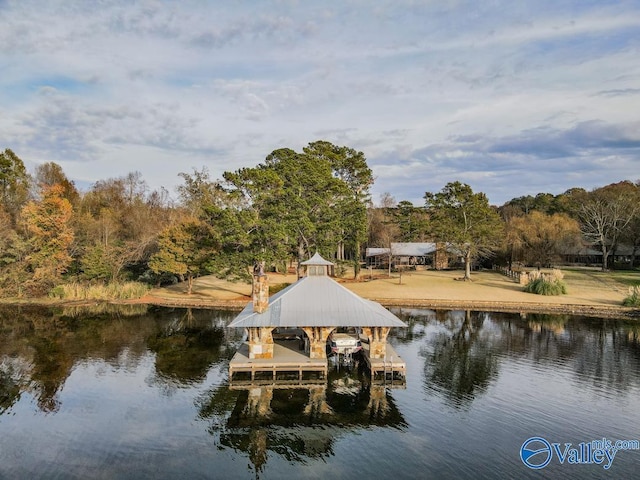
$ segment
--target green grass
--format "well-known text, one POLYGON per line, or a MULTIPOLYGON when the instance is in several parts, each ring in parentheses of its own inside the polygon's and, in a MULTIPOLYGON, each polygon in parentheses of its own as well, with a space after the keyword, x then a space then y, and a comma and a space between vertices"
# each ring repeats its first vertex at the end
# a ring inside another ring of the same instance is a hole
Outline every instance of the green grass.
POLYGON ((630 287, 636 286, 640 285, 640 270, 619 270, 615 271, 606 272, 613 279, 630 287))

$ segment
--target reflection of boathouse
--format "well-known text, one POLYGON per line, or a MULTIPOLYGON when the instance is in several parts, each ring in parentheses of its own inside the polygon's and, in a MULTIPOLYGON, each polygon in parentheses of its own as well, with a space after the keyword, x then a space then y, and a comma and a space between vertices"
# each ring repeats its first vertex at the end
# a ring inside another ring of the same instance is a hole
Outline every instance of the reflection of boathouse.
POLYGON ((247 453, 257 473, 262 472, 270 456, 280 455, 290 462, 306 462, 310 459, 333 457, 339 439, 350 433, 374 427, 400 429, 407 428, 407 422, 397 406, 387 385, 371 383, 353 373, 338 372, 334 370, 323 383, 303 382, 293 385, 280 382, 267 385, 246 384, 220 388, 203 406, 200 418, 210 418, 214 425, 219 425, 220 445, 247 453), (218 416, 220 403, 225 403, 230 409, 224 420, 218 416))
POLYGON ((329 277, 327 270, 333 264, 316 253, 310 260, 302 263, 307 268, 307 275, 269 299, 267 277, 259 272, 255 277, 253 299, 228 327, 245 327, 249 341, 242 346, 230 362, 230 380, 234 381, 234 375, 242 372, 250 374, 252 380, 265 375, 275 380, 279 374, 296 373, 299 380, 308 372, 319 372, 326 377, 327 369, 326 343, 330 334, 340 328, 354 329, 358 331, 363 341, 363 354, 373 376, 378 373, 406 375, 406 364, 386 342, 391 327, 406 327, 405 323, 379 304, 359 297, 329 277))

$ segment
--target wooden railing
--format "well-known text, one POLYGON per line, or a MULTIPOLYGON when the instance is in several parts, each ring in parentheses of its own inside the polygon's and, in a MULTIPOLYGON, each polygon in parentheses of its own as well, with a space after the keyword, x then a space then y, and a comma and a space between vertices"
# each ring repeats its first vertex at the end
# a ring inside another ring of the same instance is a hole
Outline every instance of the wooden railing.
POLYGON ((510 270, 508 267, 499 266, 497 265, 493 265, 493 269, 494 271, 498 271, 504 275, 515 280, 516 283, 520 283, 521 273, 522 272, 510 270))

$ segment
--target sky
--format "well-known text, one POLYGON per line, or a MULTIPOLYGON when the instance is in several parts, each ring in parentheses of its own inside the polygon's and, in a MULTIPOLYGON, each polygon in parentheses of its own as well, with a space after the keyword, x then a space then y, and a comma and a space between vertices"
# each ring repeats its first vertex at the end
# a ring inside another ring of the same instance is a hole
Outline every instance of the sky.
POLYGON ((559 194, 573 187, 594 188, 618 181, 640 179, 640 1, 583 0, 487 1, 470 0, 201 1, 60 1, 0 0, 0 149, 11 148, 32 171, 39 163, 57 162, 80 189, 88 189, 94 182, 139 171, 152 190, 165 186, 174 197, 181 173, 206 168, 213 179, 221 178, 223 172, 258 165, 275 149, 286 147, 299 151, 310 142, 324 140, 363 151, 376 179, 371 192, 375 203, 384 192, 422 206, 424 193, 440 191, 448 182, 460 181, 485 194, 495 206, 522 195, 559 194))

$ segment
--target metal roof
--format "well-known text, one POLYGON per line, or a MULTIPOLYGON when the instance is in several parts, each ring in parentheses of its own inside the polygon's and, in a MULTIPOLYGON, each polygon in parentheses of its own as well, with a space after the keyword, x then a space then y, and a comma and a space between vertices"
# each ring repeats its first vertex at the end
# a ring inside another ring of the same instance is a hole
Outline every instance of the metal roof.
POLYGON ((432 242, 424 242, 422 243, 413 242, 409 243, 391 243, 391 250, 393 255, 408 256, 424 256, 432 253, 436 251, 436 244, 432 242))
MULTIPOLYGON (((436 244, 432 242, 408 242, 404 243, 396 242, 391 242, 391 253, 395 256, 426 256, 436 251, 436 244)), ((366 256, 370 256, 389 255, 389 248, 368 248, 366 252, 366 256)))
POLYGON ((253 303, 249 302, 242 312, 230 323, 229 327, 388 327, 406 327, 406 324, 378 303, 363 299, 327 276, 311 276, 303 278, 271 297, 266 311, 262 313, 253 312, 253 303))
POLYGON ((309 260, 300 263, 301 265, 310 266, 308 265, 330 266, 335 264, 325 259, 324 259, 317 251, 309 260))

